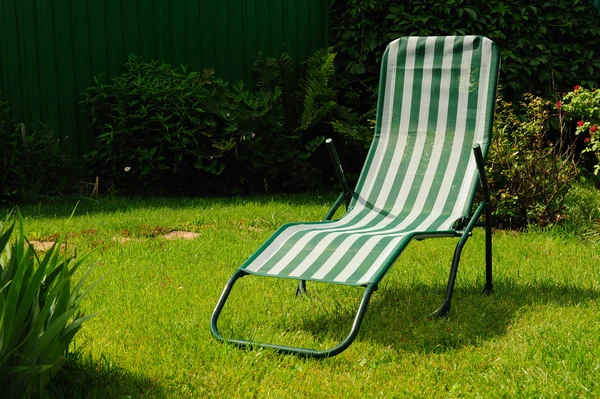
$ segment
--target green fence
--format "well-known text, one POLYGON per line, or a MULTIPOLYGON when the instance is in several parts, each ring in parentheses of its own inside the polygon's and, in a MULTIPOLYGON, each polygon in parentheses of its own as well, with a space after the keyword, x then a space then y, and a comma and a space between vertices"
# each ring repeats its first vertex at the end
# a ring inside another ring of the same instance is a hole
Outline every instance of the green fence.
POLYGON ((316 50, 327 46, 327 0, 0 0, 0 99, 10 102, 13 117, 20 122, 32 124, 38 121, 49 123, 59 137, 69 136, 69 149, 80 155, 89 143, 80 107, 81 95, 92 77, 102 74, 105 79, 119 75, 128 54, 140 54, 145 60, 160 59, 175 65, 187 64, 191 70, 215 68, 218 77, 233 81, 242 79, 250 85, 252 81, 251 68, 255 57, 259 51, 276 56, 285 51, 302 60, 316 50))

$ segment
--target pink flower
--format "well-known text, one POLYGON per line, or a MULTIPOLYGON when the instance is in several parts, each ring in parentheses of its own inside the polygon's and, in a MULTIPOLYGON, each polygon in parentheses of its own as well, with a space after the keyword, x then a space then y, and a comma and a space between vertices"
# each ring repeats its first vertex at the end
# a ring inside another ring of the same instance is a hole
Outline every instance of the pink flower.
POLYGON ((583 126, 584 122, 585 121, 581 120, 577 122, 577 126, 579 127, 583 126))
POLYGON ((560 101, 559 100, 556 104, 556 108, 560 110, 562 107, 563 103, 560 101))
POLYGON ((587 145, 590 141, 590 138, 588 137, 589 138, 585 138, 584 141, 587 145))
POLYGON ((581 87, 580 85, 576 85, 574 88, 574 91, 576 91, 582 88, 581 87))

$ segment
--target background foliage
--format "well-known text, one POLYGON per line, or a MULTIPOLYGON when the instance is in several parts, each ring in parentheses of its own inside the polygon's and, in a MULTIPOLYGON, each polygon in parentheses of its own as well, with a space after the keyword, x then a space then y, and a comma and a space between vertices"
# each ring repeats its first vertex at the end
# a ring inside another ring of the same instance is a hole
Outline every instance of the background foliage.
POLYGON ((341 131, 352 131, 353 117, 351 110, 336 103, 336 92, 329 87, 335 72, 334 65, 335 54, 325 49, 313 54, 302 68, 287 53, 279 58, 258 57, 253 68, 257 73, 259 90, 252 92, 245 90, 242 82, 232 85, 215 77, 214 71, 189 72, 183 67, 174 67, 158 61, 144 62, 133 55, 125 67, 125 72, 109 84, 102 84, 98 77, 85 93, 84 107, 90 121, 89 127, 96 139, 93 149, 86 155, 91 174, 100 176, 105 184, 121 192, 147 192, 197 194, 214 194, 265 191, 294 191, 319 188, 328 177, 323 175, 319 162, 314 163, 311 157, 335 126, 341 131))
POLYGON ((74 179, 75 174, 75 165, 73 161, 63 149, 64 144, 70 137, 56 138, 54 133, 46 125, 39 123, 33 126, 27 126, 18 123, 9 117, 9 104, 0 101, 0 153, 0 202, 35 200, 45 196, 54 195, 59 195, 67 191, 74 179))
POLYGON ((501 54, 502 62, 500 80, 506 100, 517 101, 523 93, 529 92, 543 97, 552 95, 555 88, 563 92, 579 83, 587 87, 597 87, 600 80, 600 20, 591 3, 585 0, 575 0, 567 2, 552 0, 541 2, 533 0, 486 1, 456 0, 417 0, 408 2, 397 0, 386 1, 370 0, 335 0, 330 8, 331 24, 331 43, 339 55, 340 90, 344 97, 344 104, 365 112, 374 107, 378 82, 379 67, 384 49, 391 40, 408 35, 459 35, 474 34, 487 36, 498 44, 501 54))

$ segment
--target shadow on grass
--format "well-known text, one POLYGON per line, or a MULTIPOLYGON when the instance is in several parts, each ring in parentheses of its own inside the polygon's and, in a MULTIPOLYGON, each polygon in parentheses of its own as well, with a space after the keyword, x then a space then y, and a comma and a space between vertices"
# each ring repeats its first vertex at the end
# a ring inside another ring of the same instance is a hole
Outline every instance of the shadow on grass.
POLYGON ((47 388, 48 396, 52 398, 68 399, 73 398, 109 398, 144 397, 163 398, 167 397, 163 387, 151 379, 130 372, 114 365, 103 356, 99 359, 94 359, 89 355, 85 355, 82 351, 78 351, 69 357, 65 364, 47 388))
MULTIPOLYGON (((399 352, 404 351, 427 353, 442 353, 470 345, 479 345, 483 342, 505 334, 510 324, 529 308, 534 312, 545 306, 575 306, 600 298, 600 294, 597 290, 585 289, 569 286, 557 286, 545 283, 528 286, 498 283, 495 287, 492 295, 481 295, 472 288, 455 290, 452 309, 448 318, 428 317, 442 303, 445 287, 420 286, 404 289, 389 286, 383 287, 373 294, 369 307, 361 328, 357 341, 373 342, 399 352)), ((303 322, 303 329, 316 337, 337 339, 349 330, 355 315, 350 309, 326 315, 319 314, 303 322)))
MULTIPOLYGON (((204 208, 219 205, 241 205, 249 203, 263 204, 276 203, 294 206, 302 205, 313 206, 333 204, 338 193, 332 193, 310 194, 297 194, 259 195, 248 197, 161 197, 154 198, 150 197, 110 197, 95 199, 84 197, 60 198, 50 199, 42 203, 28 204, 23 204, 19 206, 21 213, 26 217, 55 218, 65 218, 70 216, 77 204, 75 215, 120 212, 125 212, 132 210, 168 208, 173 209, 182 209, 196 207, 204 208)), ((13 207, 9 205, 0 203, 0 215, 9 213, 13 207)))

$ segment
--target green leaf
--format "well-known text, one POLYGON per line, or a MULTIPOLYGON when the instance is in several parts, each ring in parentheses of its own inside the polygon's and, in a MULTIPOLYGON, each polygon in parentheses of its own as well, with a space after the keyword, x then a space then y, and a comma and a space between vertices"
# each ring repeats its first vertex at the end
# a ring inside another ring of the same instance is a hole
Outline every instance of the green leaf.
POLYGON ((477 20, 477 13, 473 9, 466 7, 465 6, 464 11, 466 12, 474 19, 472 20, 477 20))

